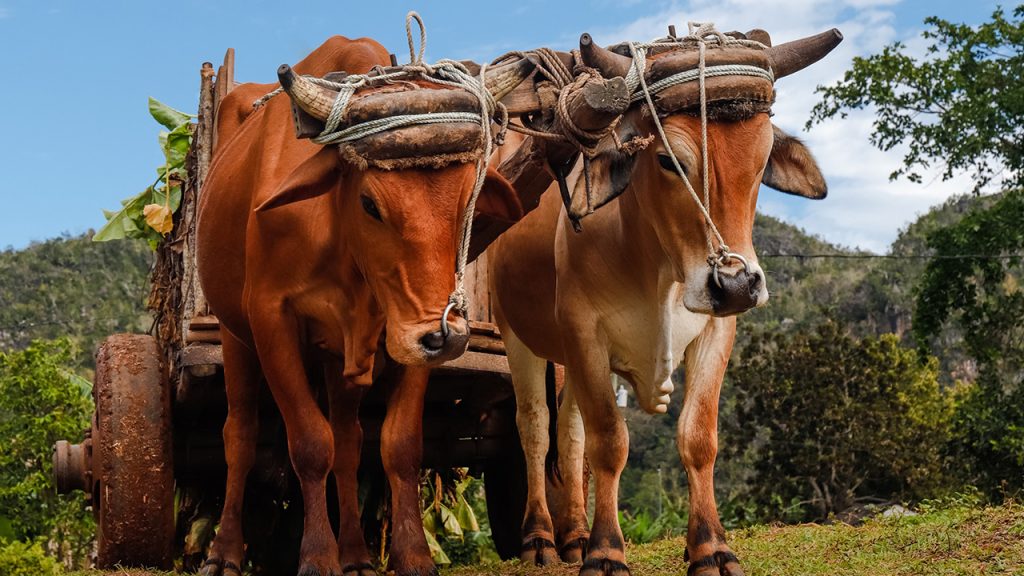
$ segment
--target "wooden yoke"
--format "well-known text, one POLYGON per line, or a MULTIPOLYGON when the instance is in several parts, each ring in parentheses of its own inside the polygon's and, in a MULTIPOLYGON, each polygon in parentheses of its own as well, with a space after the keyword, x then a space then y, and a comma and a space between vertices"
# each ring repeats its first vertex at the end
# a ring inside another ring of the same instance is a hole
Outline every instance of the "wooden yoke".
MULTIPOLYGON (((519 198, 524 214, 536 208, 543 193, 556 178, 552 168, 571 166, 580 151, 576 145, 564 139, 553 139, 529 136, 511 157, 502 162, 498 170, 511 183, 519 198)), ((629 105, 629 93, 623 78, 606 79, 593 76, 567 96, 567 114, 579 129, 588 133, 599 133, 608 127, 625 112, 629 105)), ((472 261, 484 251, 489 244, 515 223, 481 215, 474 219, 469 257, 472 261)), ((504 101, 509 103, 509 114, 542 109, 537 90, 531 86, 532 102, 519 90, 513 91, 504 101)), ((558 135, 552 113, 546 125, 534 127, 558 135)))

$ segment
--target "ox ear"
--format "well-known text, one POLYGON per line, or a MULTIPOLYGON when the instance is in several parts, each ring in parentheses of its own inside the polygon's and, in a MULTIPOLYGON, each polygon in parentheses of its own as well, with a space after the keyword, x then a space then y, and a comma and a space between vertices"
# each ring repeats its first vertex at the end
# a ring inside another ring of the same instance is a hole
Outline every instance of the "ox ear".
POLYGON ((488 167, 485 181, 476 202, 474 218, 484 216, 494 219, 514 223, 523 217, 522 205, 518 196, 508 180, 492 167, 488 167))
POLYGON ((763 173, 762 182, 775 190, 812 199, 824 199, 827 194, 827 187, 824 177, 810 151, 799 139, 789 135, 773 124, 774 141, 768 162, 763 173))
POLYGON ((567 214, 574 223, 602 207, 624 193, 630 182, 638 157, 635 150, 619 150, 615 145, 603 147, 597 155, 589 159, 585 158, 578 163, 579 174, 568 201, 567 214))
POLYGON ((306 160, 293 170, 276 190, 267 197, 263 198, 255 211, 264 211, 295 202, 312 198, 328 193, 338 185, 338 179, 335 174, 339 169, 339 161, 337 149, 333 146, 325 146, 314 155, 306 160))

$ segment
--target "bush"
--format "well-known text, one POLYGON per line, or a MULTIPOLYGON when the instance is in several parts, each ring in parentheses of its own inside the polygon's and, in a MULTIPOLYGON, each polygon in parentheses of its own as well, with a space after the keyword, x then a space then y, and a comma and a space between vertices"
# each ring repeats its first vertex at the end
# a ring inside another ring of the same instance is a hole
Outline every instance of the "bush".
POLYGON ((916 351, 902 348, 894 335, 862 339, 850 338, 836 321, 826 321, 810 334, 803 333, 754 339, 742 352, 742 360, 731 367, 729 377, 736 394, 736 416, 722 424, 726 438, 721 445, 736 456, 747 456, 753 463, 753 475, 739 497, 747 502, 729 508, 750 515, 744 521, 823 519, 857 505, 884 500, 920 499, 940 493, 943 488, 943 452, 950 435, 951 399, 939 389, 936 359, 921 360, 916 351))
POLYGON ((72 362, 73 350, 67 339, 53 341, 34 341, 23 351, 0 353, 0 537, 24 541, 43 541, 71 566, 82 560, 92 547, 94 528, 91 516, 82 506, 80 493, 60 497, 52 487, 52 446, 58 439, 79 437, 88 426, 93 409, 88 382, 63 369, 72 362))
POLYGON ((59 575, 61 571, 59 564, 45 554, 41 546, 37 543, 32 544, 16 541, 6 543, 0 543, 0 574, 7 576, 36 576, 59 575))

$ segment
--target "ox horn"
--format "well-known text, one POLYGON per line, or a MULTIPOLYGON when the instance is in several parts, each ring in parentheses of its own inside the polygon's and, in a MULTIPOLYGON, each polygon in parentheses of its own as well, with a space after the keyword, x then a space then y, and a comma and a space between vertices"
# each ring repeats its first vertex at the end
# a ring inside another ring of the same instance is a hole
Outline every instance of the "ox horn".
POLYGON ((842 34, 838 29, 834 28, 829 31, 769 48, 765 52, 768 57, 776 79, 792 74, 807 67, 821 59, 837 46, 844 39, 842 34))
POLYGON ((485 74, 485 86, 495 100, 499 100, 510 93, 533 72, 534 64, 525 57, 516 61, 501 65, 494 68, 488 68, 485 74))
POLYGON ((581 57, 584 64, 589 67, 597 69, 605 78, 624 77, 626 76, 632 63, 632 59, 615 53, 597 45, 589 33, 583 33, 579 39, 581 57))
POLYGON ((283 89, 296 104, 304 111, 320 121, 326 121, 331 111, 337 93, 314 83, 304 77, 297 75, 288 64, 283 64, 278 69, 278 78, 283 89))

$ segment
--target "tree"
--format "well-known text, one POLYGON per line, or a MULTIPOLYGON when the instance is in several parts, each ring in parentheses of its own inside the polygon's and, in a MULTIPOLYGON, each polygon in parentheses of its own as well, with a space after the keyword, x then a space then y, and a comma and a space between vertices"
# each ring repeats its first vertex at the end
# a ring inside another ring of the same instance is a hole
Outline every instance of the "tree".
POLYGON ((947 324, 954 324, 962 332, 966 349, 978 364, 978 378, 965 391, 956 413, 952 451, 967 481, 977 484, 992 496, 1024 489, 1024 324, 1024 289, 1021 285, 1024 242, 1024 190, 1005 192, 993 205, 969 213, 959 223, 933 231, 927 242, 936 255, 927 265, 917 292, 914 331, 920 347, 928 346, 947 324))
POLYGON ((959 171, 973 172, 976 192, 1000 175, 1011 186, 1024 186, 1024 5, 1020 5, 1008 19, 1002 9, 996 9, 991 20, 975 28, 932 17, 924 21, 930 28, 921 35, 930 42, 925 57, 919 59, 906 54, 907 46, 898 42, 884 48, 880 54, 854 58, 852 67, 837 84, 818 88, 824 99, 814 107, 807 127, 837 116, 845 118, 849 110, 873 107, 877 115, 871 142, 881 150, 890 150, 902 142, 909 146, 902 167, 890 176, 894 179, 902 175, 917 183, 923 180, 918 169, 940 168, 944 181, 959 171))
POLYGON ((902 348, 894 335, 857 339, 847 335, 838 323, 828 319, 813 331, 754 338, 727 374, 736 397, 736 417, 724 422, 722 447, 733 457, 744 456, 753 461, 753 475, 739 498, 747 502, 731 506, 747 511, 749 521, 775 520, 800 521, 825 518, 860 503, 892 499, 913 499, 930 496, 941 486, 942 452, 949 435, 950 401, 940 389, 937 378, 937 361, 932 357, 921 363, 916 350, 902 348))
POLYGON ((40 541, 65 560, 82 560, 92 547, 93 526, 91 516, 82 509, 79 495, 59 496, 52 486, 52 447, 57 439, 78 437, 88 426, 93 409, 88 383, 65 370, 73 355, 69 340, 54 341, 34 341, 24 351, 0 353, 0 540, 40 541))

